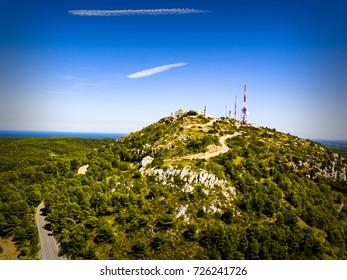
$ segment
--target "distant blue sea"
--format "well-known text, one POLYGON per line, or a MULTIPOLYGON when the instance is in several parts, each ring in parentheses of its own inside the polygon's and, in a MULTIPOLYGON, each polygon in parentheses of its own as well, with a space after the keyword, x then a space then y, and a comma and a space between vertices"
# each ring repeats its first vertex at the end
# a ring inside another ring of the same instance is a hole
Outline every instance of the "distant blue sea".
POLYGON ((333 143, 342 144, 346 144, 347 142, 347 140, 337 140, 329 139, 331 140, 327 139, 313 139, 311 140, 316 142, 323 143, 333 143))
POLYGON ((16 138, 33 137, 37 138, 44 137, 72 137, 93 138, 119 138, 126 135, 125 133, 109 133, 87 132, 62 132, 40 131, 6 131, 2 130, 1 132, 0 130, 0 138, 6 137, 7 138, 16 138))

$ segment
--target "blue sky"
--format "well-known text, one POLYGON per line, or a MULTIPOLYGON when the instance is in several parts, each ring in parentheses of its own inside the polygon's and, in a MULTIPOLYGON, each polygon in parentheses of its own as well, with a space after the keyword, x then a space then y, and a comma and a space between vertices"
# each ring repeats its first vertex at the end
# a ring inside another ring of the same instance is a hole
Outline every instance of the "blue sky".
POLYGON ((56 0, 46 1, 0 0, 0 130, 78 131, 103 132, 128 132, 140 129, 180 108, 202 110, 206 104, 208 113, 217 117, 224 115, 226 105, 233 111, 235 94, 241 106, 244 83, 247 85, 249 120, 259 125, 272 128, 304 138, 347 139, 347 16, 347 4, 344 0, 319 1, 193 0, 170 0, 160 1, 118 0, 78 1, 56 0))

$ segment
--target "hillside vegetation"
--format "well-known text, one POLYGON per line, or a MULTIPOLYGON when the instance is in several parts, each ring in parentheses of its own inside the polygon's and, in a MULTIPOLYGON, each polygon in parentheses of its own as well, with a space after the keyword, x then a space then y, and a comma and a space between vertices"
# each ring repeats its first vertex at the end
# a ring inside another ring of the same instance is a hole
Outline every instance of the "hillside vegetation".
POLYGON ((316 143, 270 129, 239 126, 228 118, 214 119, 190 113, 176 118, 167 117, 139 131, 118 139, 114 143, 91 150, 84 156, 60 163, 50 162, 34 170, 30 175, 7 172, 1 175, 2 191, 14 188, 20 193, 2 198, 1 213, 12 213, 0 219, 0 236, 26 236, 31 242, 20 245, 22 256, 33 256, 36 239, 28 238, 36 233, 32 214, 35 205, 44 200, 51 229, 61 244, 64 252, 70 259, 347 259, 347 199, 346 160, 340 155, 316 143), (230 135, 226 142, 229 149, 218 155, 203 160, 200 155, 221 151, 220 137, 230 135), (27 216, 28 230, 21 232, 21 224, 15 218, 14 213, 27 216), (85 164, 90 164, 85 175, 77 175, 77 168, 85 164))
POLYGON ((23 259, 33 259, 37 258, 38 246, 38 236, 34 218, 35 209, 46 194, 51 191, 51 186, 55 184, 61 177, 68 178, 73 176, 80 164, 81 158, 96 147, 114 142, 112 139, 87 139, 75 137, 55 137, 51 138, 0 138, 0 259, 7 259, 9 255, 23 259), (8 246, 13 243, 16 246, 8 246))

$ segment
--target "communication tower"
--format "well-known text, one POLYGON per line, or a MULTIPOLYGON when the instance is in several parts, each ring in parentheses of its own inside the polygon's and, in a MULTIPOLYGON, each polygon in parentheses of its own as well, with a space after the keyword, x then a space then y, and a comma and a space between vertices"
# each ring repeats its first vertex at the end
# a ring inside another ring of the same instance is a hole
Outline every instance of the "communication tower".
POLYGON ((234 115, 234 119, 236 122, 237 118, 237 96, 235 96, 235 100, 234 115))
POLYGON ((242 110, 242 119, 241 121, 242 125, 248 125, 248 119, 247 117, 248 113, 246 103, 246 85, 244 85, 244 104, 242 110))

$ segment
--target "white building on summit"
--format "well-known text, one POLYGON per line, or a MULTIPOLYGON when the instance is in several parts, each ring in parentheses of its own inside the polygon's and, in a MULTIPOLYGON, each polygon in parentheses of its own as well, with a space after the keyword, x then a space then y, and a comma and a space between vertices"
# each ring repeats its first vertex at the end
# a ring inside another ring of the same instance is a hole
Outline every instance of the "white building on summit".
POLYGON ((194 112, 194 114, 198 115, 202 115, 206 117, 208 117, 215 118, 211 115, 207 115, 206 112, 206 107, 205 105, 204 110, 202 114, 201 111, 197 110, 193 110, 185 111, 182 109, 180 109, 176 111, 171 113, 171 117, 172 117, 176 118, 180 116, 188 113, 188 114, 192 112, 194 112))
POLYGON ((172 117, 177 117, 184 114, 185 113, 187 113, 182 109, 177 110, 179 111, 174 112, 170 115, 172 115, 172 117))

